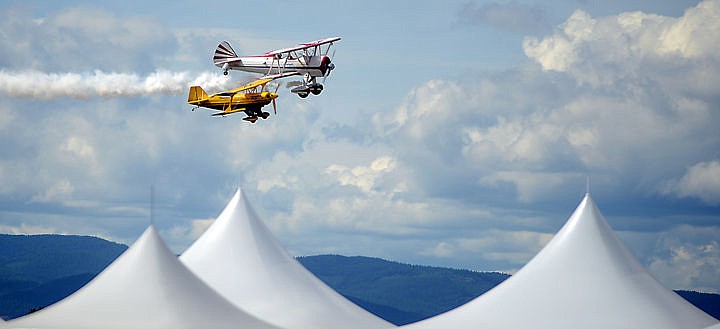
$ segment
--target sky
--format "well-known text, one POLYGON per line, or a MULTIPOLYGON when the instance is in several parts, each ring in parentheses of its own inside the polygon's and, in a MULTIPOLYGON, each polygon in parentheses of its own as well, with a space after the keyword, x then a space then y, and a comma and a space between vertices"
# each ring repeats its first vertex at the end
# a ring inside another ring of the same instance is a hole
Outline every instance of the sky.
POLYGON ((229 4, 149 1, 1 1, 0 11, 0 232, 18 234, 53 233, 93 235, 131 244, 152 221, 175 252, 182 253, 211 223, 240 186, 257 212, 292 255, 336 254, 374 256, 406 263, 514 273, 530 260, 563 225, 588 189, 611 226, 647 269, 668 288, 720 292, 720 46, 720 1, 453 1, 302 2, 286 1, 229 4), (333 46, 335 67, 322 95, 301 99, 281 87, 277 115, 253 125, 236 117, 217 118, 186 104, 189 85, 201 84, 208 92, 234 87, 256 77, 236 71, 225 77, 210 61, 216 45, 226 39, 240 55, 254 55, 333 35, 343 38, 333 46))

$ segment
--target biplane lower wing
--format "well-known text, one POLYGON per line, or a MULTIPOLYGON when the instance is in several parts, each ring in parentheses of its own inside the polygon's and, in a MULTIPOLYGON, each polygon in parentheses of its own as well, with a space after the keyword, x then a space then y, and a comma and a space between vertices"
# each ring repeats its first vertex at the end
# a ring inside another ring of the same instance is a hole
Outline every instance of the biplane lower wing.
POLYGON ((301 75, 301 73, 297 71, 288 71, 290 72, 279 73, 281 74, 267 75, 260 78, 261 79, 268 79, 273 80, 288 77, 290 76, 301 75))
POLYGON ((223 116, 240 112, 246 111, 247 109, 243 107, 244 108, 239 108, 228 110, 224 110, 224 111, 212 114, 211 116, 223 116))

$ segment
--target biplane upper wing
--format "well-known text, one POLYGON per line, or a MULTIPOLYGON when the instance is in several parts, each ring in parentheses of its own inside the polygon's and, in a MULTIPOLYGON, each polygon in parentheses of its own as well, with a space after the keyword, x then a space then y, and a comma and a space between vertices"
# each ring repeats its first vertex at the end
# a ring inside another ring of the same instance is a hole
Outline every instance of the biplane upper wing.
POLYGON ((250 89, 263 85, 273 80, 273 79, 266 78, 262 78, 253 81, 247 84, 237 88, 221 92, 214 94, 217 96, 229 96, 250 89))
POLYGON ((271 51, 266 53, 266 55, 277 55, 310 48, 337 41, 341 39, 341 37, 334 37, 330 38, 322 39, 306 43, 299 44, 298 46, 287 48, 271 51))
POLYGON ((330 37, 332 38, 328 38, 317 40, 311 42, 300 44, 308 47, 318 46, 320 45, 337 41, 341 40, 341 37, 330 37))

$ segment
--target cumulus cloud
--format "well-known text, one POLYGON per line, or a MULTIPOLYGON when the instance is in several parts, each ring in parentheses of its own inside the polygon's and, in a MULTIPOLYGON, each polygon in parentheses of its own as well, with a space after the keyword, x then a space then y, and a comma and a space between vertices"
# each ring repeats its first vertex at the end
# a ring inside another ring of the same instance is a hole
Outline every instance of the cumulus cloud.
POLYGON ((687 58, 699 58, 709 56, 716 58, 720 56, 720 50, 715 45, 720 35, 720 22, 716 19, 720 14, 720 2, 711 0, 701 1, 696 7, 689 8, 684 15, 675 21, 660 33, 660 45, 657 50, 661 53, 675 53, 687 58))
POLYGON ((373 115, 372 120, 381 133, 385 134, 397 132, 399 128, 403 128, 402 132, 411 138, 418 139, 425 136, 424 125, 430 122, 437 124, 444 124, 452 118, 449 112, 444 110, 459 102, 463 98, 464 94, 461 86, 456 83, 450 81, 436 80, 431 80, 423 85, 412 90, 405 98, 404 102, 388 117, 386 113, 377 113, 373 115))
POLYGON ((193 219, 183 223, 176 224, 170 228, 164 229, 161 232, 164 238, 174 251, 181 253, 187 246, 187 242, 197 240, 214 222, 216 218, 208 218, 206 219, 193 219))
MULTIPOLYGON (((388 172, 392 172, 396 166, 395 160, 389 156, 383 156, 376 159, 368 166, 359 166, 351 169, 341 165, 333 164, 327 167, 326 174, 336 177, 341 186, 355 186, 363 192, 367 194, 372 193, 376 185, 378 179, 381 179, 382 174, 388 172)), ((403 187, 398 187, 398 191, 402 191, 403 187)))
POLYGON ((544 70, 568 72, 580 83, 585 83, 595 86, 609 85, 625 79, 637 79, 648 76, 654 79, 674 80, 675 76, 664 76, 670 71, 680 71, 689 76, 702 75, 711 80, 691 81, 683 81, 702 89, 698 84, 716 83, 718 81, 712 75, 717 73, 717 65, 697 67, 700 60, 708 60, 717 63, 720 58, 720 52, 714 45, 720 37, 720 24, 717 19, 720 14, 720 4, 713 0, 707 0, 687 10, 682 17, 676 18, 638 12, 629 12, 607 17, 594 18, 582 10, 576 10, 557 31, 551 35, 543 38, 527 37, 523 43, 523 48, 527 56, 538 62, 544 70), (713 72, 705 76, 708 69, 713 72))
POLYGON ((31 202, 54 202, 63 201, 70 197, 72 192, 74 188, 70 181, 66 179, 62 179, 46 189, 45 191, 38 195, 34 196, 31 200, 31 202))
POLYGON ((720 234, 720 230, 716 227, 709 227, 699 228, 684 225, 661 235, 657 240, 655 252, 650 258, 648 269, 662 282, 674 289, 697 290, 716 293, 720 291, 717 285, 717 274, 720 269, 720 245, 717 238, 720 234))
POLYGON ((267 196, 262 203, 269 208, 277 208, 279 204, 287 204, 273 221, 280 225, 270 224, 278 229, 292 231, 316 229, 325 225, 340 230, 356 229, 363 232, 394 232, 413 229, 401 227, 404 221, 423 222, 427 217, 421 213, 427 205, 423 202, 415 202, 399 200, 398 195, 406 190, 407 170, 392 157, 382 153, 382 149, 368 149, 342 141, 329 141, 323 140, 304 147, 303 151, 295 154, 280 153, 270 159, 261 162, 256 170, 248 176, 249 189, 255 189, 267 196))
POLYGON ((35 221, 50 220, 46 212, 60 212, 68 215, 62 220, 69 224, 76 222, 73 218, 93 218, 93 224, 84 226, 89 230, 101 228, 100 233, 114 232, 114 236, 122 235, 124 241, 133 241, 132 229, 148 223, 148 186, 154 183, 158 188, 158 225, 163 227, 175 221, 191 220, 186 216, 194 212, 187 210, 193 207, 208 208, 203 199, 212 191, 204 189, 202 182, 214 181, 212 190, 234 180, 235 174, 222 171, 227 144, 223 134, 231 132, 238 133, 250 127, 234 125, 235 121, 212 120, 207 113, 191 112, 183 97, 167 97, 121 98, 105 98, 98 100, 79 100, 63 97, 54 99, 52 104, 19 98, 3 98, 3 109, 12 113, 14 118, 0 132, 0 137, 8 146, 0 157, 0 172, 3 182, 0 194, 4 200, 15 200, 11 209, 2 216, 5 221, 16 218, 35 221), (20 217, 12 210, 29 214, 20 217), (33 212, 35 217, 27 217, 33 212))
POLYGON ((576 186, 578 181, 581 181, 583 177, 581 173, 546 173, 542 172, 538 173, 530 172, 526 172, 498 171, 481 179, 481 183, 491 186, 504 182, 510 183, 515 186, 518 201, 523 202, 530 203, 542 198, 548 190, 554 190, 576 186))
POLYGON ((151 71, 164 63, 166 59, 173 56, 178 47, 177 41, 171 30, 161 25, 152 18, 139 16, 119 17, 113 13, 101 9, 85 7, 77 7, 59 11, 40 18, 28 16, 28 12, 18 8, 11 8, 1 12, 0 29, 4 32, 0 38, 0 64, 4 67, 10 67, 24 70, 84 72, 89 68, 106 71, 141 72, 151 71))
POLYGON ((672 194, 681 197, 692 197, 697 198, 710 205, 720 205, 720 161, 714 159, 713 161, 701 162, 689 167, 685 173, 680 179, 668 182, 664 190, 665 194, 672 194))
MULTIPOLYGON (((682 29, 681 35, 688 38, 695 33, 720 37, 716 27, 718 20, 705 24, 709 17, 719 18, 716 1, 706 1, 686 11, 684 16, 676 18, 638 12, 624 13, 614 16, 594 18, 582 11, 576 11, 554 33, 542 38, 525 38, 524 49, 532 63, 513 70, 460 81, 433 80, 415 88, 392 113, 374 116, 375 129, 392 145, 424 145, 420 148, 400 147, 399 161, 419 164, 413 169, 423 189, 473 191, 486 202, 513 190, 516 200, 533 203, 545 200, 576 187, 573 192, 583 191, 584 176, 590 174, 613 189, 630 185, 635 189, 658 191, 665 181, 687 165, 705 161, 720 142, 716 127, 720 124, 720 115, 714 110, 720 90, 709 86, 720 86, 720 58, 714 47, 693 45, 694 53, 666 50, 664 35, 675 29, 682 29), (433 180, 437 175, 443 177, 443 181, 433 180)), ((637 197, 621 192, 627 199, 637 197)))

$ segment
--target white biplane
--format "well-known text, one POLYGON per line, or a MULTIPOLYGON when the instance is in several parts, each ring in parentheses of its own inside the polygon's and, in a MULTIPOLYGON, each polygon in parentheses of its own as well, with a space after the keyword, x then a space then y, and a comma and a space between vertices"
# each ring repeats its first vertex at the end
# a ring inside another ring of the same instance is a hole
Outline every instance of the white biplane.
POLYGON ((227 75, 229 70, 239 70, 248 72, 264 74, 266 76, 296 72, 304 77, 300 86, 294 87, 291 91, 304 98, 310 94, 319 95, 323 89, 323 84, 317 82, 317 77, 323 77, 323 83, 335 66, 330 58, 335 55, 329 55, 329 51, 335 41, 339 41, 341 37, 332 37, 298 45, 294 47, 276 50, 268 52, 263 55, 239 57, 227 41, 221 42, 216 49, 213 58, 214 64, 222 69, 223 73, 227 75))

